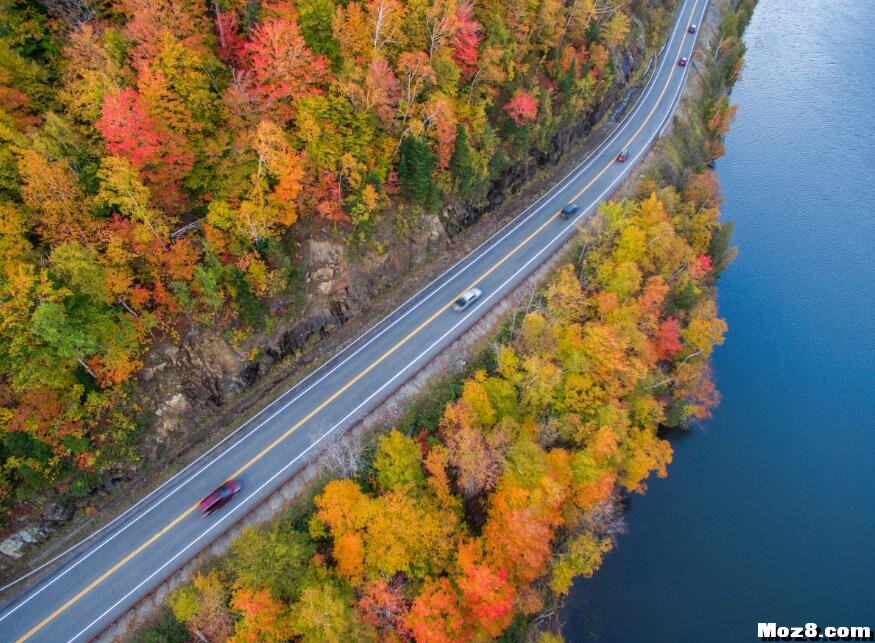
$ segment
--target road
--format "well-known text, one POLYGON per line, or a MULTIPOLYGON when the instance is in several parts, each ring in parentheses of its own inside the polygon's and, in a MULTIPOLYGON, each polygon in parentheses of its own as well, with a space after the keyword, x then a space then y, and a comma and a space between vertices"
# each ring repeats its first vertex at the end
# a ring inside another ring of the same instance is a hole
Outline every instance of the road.
POLYGON ((689 68, 678 67, 678 57, 691 57, 696 37, 687 33, 688 25, 701 23, 707 0, 685 0, 680 6, 671 33, 649 83, 623 122, 590 157, 486 242, 321 367, 216 446, 88 540, 34 584, 13 598, 0 612, 0 641, 85 641, 97 635, 179 567, 292 476, 329 440, 375 408, 382 400, 461 335, 574 234, 577 228, 637 165, 672 114, 689 68), (205 519, 197 510, 197 501, 227 478, 239 478, 244 489, 227 506, 205 519), (452 303, 460 293, 476 285, 484 295, 464 313, 453 312, 452 303), (563 220, 558 211, 569 202, 577 202, 581 208, 575 219, 563 220), (629 149, 629 159, 623 164, 614 160, 621 149, 629 149))

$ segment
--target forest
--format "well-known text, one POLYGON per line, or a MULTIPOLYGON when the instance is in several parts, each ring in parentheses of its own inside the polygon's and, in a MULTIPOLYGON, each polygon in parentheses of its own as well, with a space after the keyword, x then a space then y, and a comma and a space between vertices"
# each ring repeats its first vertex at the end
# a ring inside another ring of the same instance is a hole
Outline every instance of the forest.
MULTIPOLYGON (((402 230, 445 203, 474 198, 518 155, 546 144, 558 129, 601 100, 616 77, 615 57, 631 40, 656 46, 672 14, 674 0, 478 0, 208 0, 0 0, 0 522, 13 505, 56 489, 75 497, 87 497, 105 470, 138 459, 138 436, 149 429, 149 412, 138 404, 137 377, 145 353, 158 341, 178 341, 190 328, 209 328, 238 338, 257 332, 277 316, 293 314, 300 289, 293 244, 323 225, 360 252, 380 252, 373 230, 386 219, 402 230)), ((622 267, 615 279, 633 279, 622 267)))

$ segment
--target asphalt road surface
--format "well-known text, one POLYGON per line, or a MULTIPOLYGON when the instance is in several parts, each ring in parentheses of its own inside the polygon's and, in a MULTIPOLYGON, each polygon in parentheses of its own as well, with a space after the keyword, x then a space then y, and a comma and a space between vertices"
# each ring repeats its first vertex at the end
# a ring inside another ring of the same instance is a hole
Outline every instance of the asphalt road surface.
POLYGON ((577 228, 636 166, 670 118, 690 67, 679 67, 678 58, 691 56, 696 36, 686 33, 690 24, 701 24, 708 0, 684 0, 652 78, 625 119, 592 155, 498 233, 325 364, 192 464, 86 540, 35 583, 14 597, 0 612, 0 641, 85 641, 97 635, 244 514, 280 486, 335 436, 377 406, 383 399, 462 334, 575 233, 577 228), (228 478, 239 478, 243 489, 230 503, 205 519, 196 508, 200 499, 228 478), (463 313, 453 311, 452 303, 462 292, 476 286, 484 295, 463 313), (576 217, 566 220, 559 215, 560 208, 572 201, 581 207, 576 217), (622 149, 629 149, 629 159, 623 164, 614 159, 622 149))

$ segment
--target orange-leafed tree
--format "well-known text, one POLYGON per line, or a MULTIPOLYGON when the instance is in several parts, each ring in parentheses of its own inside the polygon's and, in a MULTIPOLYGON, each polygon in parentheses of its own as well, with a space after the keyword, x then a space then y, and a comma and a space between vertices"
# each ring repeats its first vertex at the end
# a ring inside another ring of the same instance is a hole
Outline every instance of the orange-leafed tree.
POLYGON ((235 633, 230 640, 236 643, 277 643, 289 640, 293 634, 293 629, 291 625, 287 610, 281 603, 273 598, 267 589, 253 589, 244 587, 236 590, 231 598, 231 607, 241 614, 241 619, 237 621, 235 633))
POLYGON ((448 578, 427 579, 405 619, 405 625, 412 632, 417 643, 445 643, 466 641, 471 640, 473 634, 466 621, 464 610, 459 593, 448 578))

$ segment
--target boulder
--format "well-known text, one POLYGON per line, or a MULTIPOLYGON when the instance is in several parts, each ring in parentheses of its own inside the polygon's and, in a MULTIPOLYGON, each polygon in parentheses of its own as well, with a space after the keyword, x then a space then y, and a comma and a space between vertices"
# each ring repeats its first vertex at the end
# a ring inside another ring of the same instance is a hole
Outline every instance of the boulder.
POLYGON ((48 501, 43 510, 43 517, 52 522, 61 523, 69 521, 73 516, 75 512, 75 506, 70 502, 48 501))
POLYGON ((8 537, 0 543, 0 553, 16 559, 21 557, 26 546, 33 543, 39 542, 46 537, 47 533, 41 526, 33 525, 22 529, 8 537))

